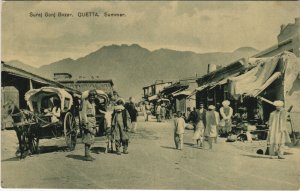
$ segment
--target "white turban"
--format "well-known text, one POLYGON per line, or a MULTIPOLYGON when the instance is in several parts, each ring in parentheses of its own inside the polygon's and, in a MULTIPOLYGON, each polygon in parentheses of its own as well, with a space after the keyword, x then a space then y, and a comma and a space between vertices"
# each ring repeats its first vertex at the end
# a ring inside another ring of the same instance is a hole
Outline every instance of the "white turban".
POLYGON ((215 106, 213 105, 209 105, 208 109, 213 110, 215 109, 215 106))
POLYGON ((283 107, 284 106, 284 102, 280 100, 277 100, 272 103, 277 107, 283 107))
POLYGON ((230 105, 230 101, 226 100, 222 102, 222 105, 225 106, 225 107, 230 105))

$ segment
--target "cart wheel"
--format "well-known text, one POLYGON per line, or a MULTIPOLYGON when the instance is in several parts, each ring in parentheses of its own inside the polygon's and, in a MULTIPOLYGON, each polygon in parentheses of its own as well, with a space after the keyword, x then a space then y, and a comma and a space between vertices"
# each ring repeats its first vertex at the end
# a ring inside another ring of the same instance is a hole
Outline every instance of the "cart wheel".
POLYGON ((66 143, 70 150, 74 150, 76 145, 77 135, 76 129, 75 124, 76 126, 75 121, 73 115, 69 112, 67 112, 64 118, 64 133, 65 135, 66 143))

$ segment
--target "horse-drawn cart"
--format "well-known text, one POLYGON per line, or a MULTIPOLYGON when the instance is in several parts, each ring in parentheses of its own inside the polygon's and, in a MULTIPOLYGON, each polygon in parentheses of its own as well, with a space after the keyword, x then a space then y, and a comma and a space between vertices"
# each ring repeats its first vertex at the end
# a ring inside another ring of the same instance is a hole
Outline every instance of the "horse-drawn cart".
POLYGON ((77 93, 69 91, 65 89, 52 87, 41 87, 43 88, 29 90, 25 95, 25 99, 27 103, 29 110, 22 110, 11 112, 13 118, 15 122, 15 129, 18 137, 20 154, 22 158, 25 158, 28 151, 34 154, 39 152, 39 139, 65 137, 66 145, 72 151, 76 145, 77 135, 79 131, 80 117, 79 112, 81 104, 81 95, 77 93))

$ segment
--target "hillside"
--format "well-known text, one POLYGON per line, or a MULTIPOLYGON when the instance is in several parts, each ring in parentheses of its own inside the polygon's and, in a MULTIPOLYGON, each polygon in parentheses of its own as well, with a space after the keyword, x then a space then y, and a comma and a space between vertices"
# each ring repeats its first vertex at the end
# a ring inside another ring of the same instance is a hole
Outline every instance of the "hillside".
POLYGON ((38 73, 39 71, 39 69, 31 66, 22 62, 18 60, 12 60, 8 62, 4 62, 7 64, 13 66, 17 68, 22 69, 26 71, 34 73, 38 73))
POLYGON ((81 76, 101 76, 102 79, 112 79, 115 85, 115 89, 120 92, 120 95, 126 98, 130 96, 141 96, 143 86, 149 85, 158 79, 172 80, 193 76, 197 73, 198 76, 202 75, 206 73, 208 64, 214 64, 225 65, 238 59, 244 57, 248 57, 258 52, 258 51, 250 47, 246 47, 240 48, 233 52, 229 53, 223 53, 219 52, 215 53, 207 53, 201 54, 188 51, 179 51, 167 49, 162 49, 151 51, 136 44, 130 45, 115 45, 105 46, 83 57, 76 60, 68 58, 43 66, 38 69, 39 74, 52 79, 54 72, 67 72, 72 74, 74 78, 81 76))

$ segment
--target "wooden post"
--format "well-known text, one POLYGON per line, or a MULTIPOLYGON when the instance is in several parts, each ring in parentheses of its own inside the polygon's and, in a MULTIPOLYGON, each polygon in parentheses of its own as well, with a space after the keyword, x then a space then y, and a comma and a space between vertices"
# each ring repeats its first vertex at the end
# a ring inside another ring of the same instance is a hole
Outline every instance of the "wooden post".
POLYGON ((32 81, 33 80, 29 79, 29 84, 30 90, 33 89, 32 81))

